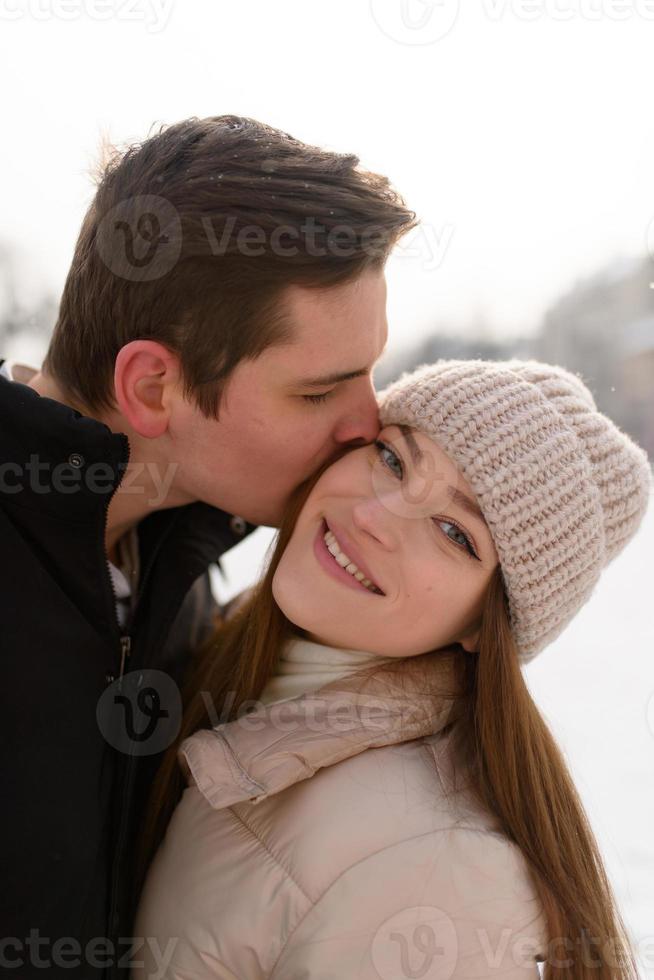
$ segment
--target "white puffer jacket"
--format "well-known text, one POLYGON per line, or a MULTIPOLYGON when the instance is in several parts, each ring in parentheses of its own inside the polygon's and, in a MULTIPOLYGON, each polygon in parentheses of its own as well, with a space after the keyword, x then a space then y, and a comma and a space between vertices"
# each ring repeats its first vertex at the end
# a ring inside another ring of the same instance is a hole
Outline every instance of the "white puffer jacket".
POLYGON ((242 980, 457 980, 492 977, 507 980, 536 980, 547 945, 543 915, 528 868, 518 848, 502 835, 493 816, 480 810, 451 766, 450 734, 442 734, 451 704, 425 696, 416 667, 436 655, 407 659, 401 684, 368 680, 359 685, 356 673, 299 696, 269 704, 237 720, 195 734, 184 742, 179 756, 189 781, 146 880, 134 932, 145 939, 133 980, 235 978, 242 980))

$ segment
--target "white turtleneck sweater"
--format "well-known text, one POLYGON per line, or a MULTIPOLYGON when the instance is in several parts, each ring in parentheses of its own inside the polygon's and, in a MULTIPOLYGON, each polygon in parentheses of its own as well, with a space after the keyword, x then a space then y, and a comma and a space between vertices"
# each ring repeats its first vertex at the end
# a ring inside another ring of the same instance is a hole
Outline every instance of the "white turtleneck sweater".
POLYGON ((293 698, 314 691, 327 684, 367 666, 396 660, 398 658, 381 656, 374 653, 338 648, 310 641, 300 637, 294 636, 286 643, 274 674, 267 683, 259 699, 265 704, 293 698))

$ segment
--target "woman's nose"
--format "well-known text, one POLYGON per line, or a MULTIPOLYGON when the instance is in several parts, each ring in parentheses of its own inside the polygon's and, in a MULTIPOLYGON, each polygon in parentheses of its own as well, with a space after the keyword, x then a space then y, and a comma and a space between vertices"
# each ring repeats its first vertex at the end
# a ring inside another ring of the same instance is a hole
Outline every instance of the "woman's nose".
POLYGON ((366 497, 357 501, 353 506, 352 517, 353 525, 361 534, 368 535, 374 539, 387 550, 392 550, 395 546, 398 531, 394 524, 397 520, 384 496, 376 494, 373 489, 366 497))

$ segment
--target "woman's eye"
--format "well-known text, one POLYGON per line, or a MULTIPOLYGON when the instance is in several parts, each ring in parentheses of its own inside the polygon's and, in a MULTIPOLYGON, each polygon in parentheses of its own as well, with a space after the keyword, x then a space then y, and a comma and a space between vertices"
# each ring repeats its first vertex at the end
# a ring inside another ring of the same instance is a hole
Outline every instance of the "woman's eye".
MULTIPOLYGON (((470 542, 466 534, 456 525, 449 521, 440 519, 435 522, 437 523, 452 528, 459 536, 459 541, 455 541, 453 537, 449 538, 457 545, 464 548, 471 557, 479 559, 470 542)), ((448 531, 444 533, 449 537, 448 531)))
POLYGON ((392 468, 384 458, 384 454, 387 454, 398 464, 400 479, 403 473, 402 465, 397 455, 386 444, 379 440, 376 440, 374 444, 377 449, 378 455, 382 460, 387 468, 392 470, 392 468))
POLYGON ((322 394, 316 395, 303 395, 302 397, 307 401, 312 404, 318 404, 323 402, 333 393, 334 389, 329 391, 322 394))
MULTIPOLYGON (((459 537, 458 541, 446 531, 445 534, 454 545, 466 551, 470 557, 480 560, 473 547, 467 535, 455 524, 448 520, 434 518, 434 522, 439 525, 445 525, 450 528, 454 529, 459 537)), ((393 472, 393 467, 386 461, 388 456, 395 462, 399 468, 399 477, 401 480, 403 473, 402 464, 399 458, 392 449, 380 440, 376 440, 374 444, 377 450, 378 455, 383 461, 385 466, 393 472)))

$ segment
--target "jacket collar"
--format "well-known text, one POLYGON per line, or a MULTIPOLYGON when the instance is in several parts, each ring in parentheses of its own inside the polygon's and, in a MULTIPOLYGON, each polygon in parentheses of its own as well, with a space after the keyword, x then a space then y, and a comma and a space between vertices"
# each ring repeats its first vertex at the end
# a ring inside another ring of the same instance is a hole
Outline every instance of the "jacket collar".
MULTIPOLYGON (((125 474, 130 452, 127 436, 57 401, 40 395, 28 386, 0 375, 0 457, 5 465, 0 493, 0 502, 37 535, 41 552, 48 556, 66 588, 72 575, 79 581, 81 567, 88 572, 74 594, 88 616, 107 629, 116 629, 108 576, 103 570, 106 511, 110 500, 125 474)), ((141 587, 147 580, 149 593, 164 596, 171 613, 196 578, 213 562, 257 527, 246 521, 235 523, 232 515, 202 502, 189 505, 157 511, 144 518, 138 525, 142 577, 139 586, 139 608, 141 604, 141 587)), ((142 608, 159 623, 161 616, 150 600, 142 608)))
POLYGON ((83 415, 66 405, 41 395, 26 385, 0 376, 0 416, 3 421, 0 450, 4 462, 11 464, 5 475, 3 494, 17 506, 49 513, 55 518, 74 513, 77 521, 90 523, 106 504, 123 476, 129 457, 129 444, 125 434, 114 433, 103 423, 83 415))
POLYGON ((454 657, 439 651, 402 660, 400 664, 383 665, 373 678, 360 671, 327 684, 314 692, 261 707, 230 722, 196 732, 180 744, 178 758, 189 785, 195 784, 213 809, 221 809, 242 801, 257 803, 312 775, 319 769, 336 763, 366 750, 440 733, 454 718, 452 695, 456 690, 454 657))
MULTIPOLYGON (((0 443, 0 455, 4 462, 12 462, 5 481, 10 491, 20 483, 21 492, 7 494, 18 504, 51 511, 54 516, 70 513, 74 504, 76 520, 92 519, 104 507, 121 482, 128 464, 130 452, 129 442, 125 433, 114 433, 108 426, 57 401, 40 395, 28 386, 0 375, 0 417, 3 421, 0 443)), ((236 530, 231 514, 199 501, 187 506, 156 511, 139 523, 139 535, 149 542, 158 537, 167 525, 177 525, 181 533, 193 535, 195 549, 206 554, 208 560, 216 560, 225 549, 237 543, 258 526, 244 520, 236 530)))

